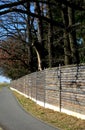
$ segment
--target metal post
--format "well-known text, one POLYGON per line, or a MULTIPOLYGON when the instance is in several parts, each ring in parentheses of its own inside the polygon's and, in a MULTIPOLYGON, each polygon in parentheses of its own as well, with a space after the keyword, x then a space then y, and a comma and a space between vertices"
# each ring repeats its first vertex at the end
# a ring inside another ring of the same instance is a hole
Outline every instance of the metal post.
POLYGON ((61 88, 62 90, 61 81, 61 67, 59 63, 59 71, 58 75, 59 81, 59 110, 61 113, 61 88))
POLYGON ((44 90, 44 108, 45 106, 45 101, 46 103, 45 99, 46 101, 46 71, 44 69, 44 76, 43 74, 44 82, 43 80, 44 90))

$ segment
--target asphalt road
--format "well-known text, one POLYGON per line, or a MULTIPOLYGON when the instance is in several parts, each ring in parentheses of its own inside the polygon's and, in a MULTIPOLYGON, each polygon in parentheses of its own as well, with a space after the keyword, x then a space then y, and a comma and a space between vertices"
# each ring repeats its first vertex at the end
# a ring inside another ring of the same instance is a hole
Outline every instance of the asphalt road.
POLYGON ((6 87, 0 90, 0 123, 3 127, 4 125, 5 130, 58 130, 58 129, 51 126, 35 118, 23 110, 19 103, 17 101, 12 92, 9 88, 6 87))

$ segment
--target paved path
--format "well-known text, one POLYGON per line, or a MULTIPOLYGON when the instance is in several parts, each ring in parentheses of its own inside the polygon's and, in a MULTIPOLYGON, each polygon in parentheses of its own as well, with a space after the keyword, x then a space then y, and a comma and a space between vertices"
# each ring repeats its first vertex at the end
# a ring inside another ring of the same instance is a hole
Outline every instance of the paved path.
POLYGON ((28 114, 21 108, 20 103, 19 105, 16 99, 12 93, 12 91, 10 89, 5 87, 6 88, 1 89, 0 92, 0 124, 5 127, 6 130, 59 130, 57 129, 52 127, 44 123, 33 117, 29 114, 28 114))

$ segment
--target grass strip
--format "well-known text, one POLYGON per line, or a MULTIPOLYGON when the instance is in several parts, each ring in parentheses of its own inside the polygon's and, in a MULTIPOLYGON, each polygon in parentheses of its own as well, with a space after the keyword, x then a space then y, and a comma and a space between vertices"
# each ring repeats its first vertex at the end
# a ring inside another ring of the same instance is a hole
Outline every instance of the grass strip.
POLYGON ((25 110, 34 116, 40 119, 40 120, 44 120, 43 121, 48 123, 55 127, 59 128, 63 130, 85 130, 85 120, 82 120, 72 116, 70 116, 66 114, 54 111, 49 109, 45 109, 45 108, 38 105, 36 103, 29 99, 24 97, 24 96, 21 95, 16 92, 14 92, 15 97, 16 97, 25 110))
POLYGON ((9 83, 0 83, 0 90, 4 87, 8 87, 9 85, 9 83))

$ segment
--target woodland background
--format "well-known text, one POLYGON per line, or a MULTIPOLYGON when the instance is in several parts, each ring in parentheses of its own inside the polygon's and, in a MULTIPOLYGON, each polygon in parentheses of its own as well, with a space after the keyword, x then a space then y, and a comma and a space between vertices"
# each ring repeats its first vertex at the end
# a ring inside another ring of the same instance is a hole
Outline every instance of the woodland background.
POLYGON ((39 71, 43 70, 45 68, 49 68, 59 66, 59 64, 63 65, 76 64, 85 63, 85 0, 5 0, 0 0, 0 70, 1 74, 14 80, 32 72, 39 71))

